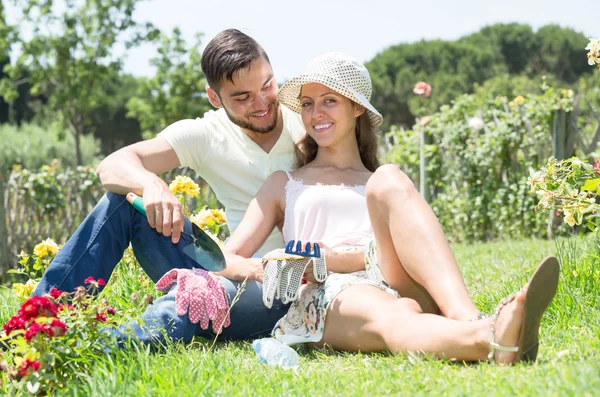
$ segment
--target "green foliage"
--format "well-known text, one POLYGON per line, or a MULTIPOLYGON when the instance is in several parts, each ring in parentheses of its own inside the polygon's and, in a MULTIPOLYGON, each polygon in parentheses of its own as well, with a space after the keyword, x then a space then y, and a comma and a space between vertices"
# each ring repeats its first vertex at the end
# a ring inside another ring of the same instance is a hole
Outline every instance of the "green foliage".
POLYGON ((600 212, 600 206, 596 202, 596 197, 600 190, 600 160, 597 160, 595 165, 585 162, 576 157, 560 161, 550 158, 542 168, 531 175, 527 182, 530 187, 540 198, 537 208, 544 210, 560 210, 564 215, 564 221, 571 226, 582 224, 585 216, 589 228, 594 231, 598 229, 598 216, 600 212))
POLYGON ((20 29, 32 29, 31 39, 26 39, 24 35, 18 35, 10 42, 22 45, 20 55, 13 63, 5 68, 10 78, 0 83, 0 94, 7 100, 16 99, 18 84, 24 79, 31 84, 30 92, 34 95, 44 95, 47 99, 47 106, 61 116, 61 122, 71 130, 75 137, 76 158, 79 166, 83 163, 79 147, 79 140, 89 126, 91 112, 99 106, 105 94, 104 87, 105 83, 116 77, 122 66, 122 56, 114 49, 121 40, 126 40, 126 49, 155 36, 158 32, 150 25, 141 25, 133 20, 132 15, 139 0, 87 0, 80 2, 73 0, 65 0, 65 9, 58 13, 52 1, 34 0, 12 0, 13 4, 22 11, 20 29))
POLYGON ((163 36, 159 50, 159 56, 151 60, 152 65, 156 67, 156 74, 153 78, 141 80, 137 95, 127 102, 128 116, 136 118, 140 123, 145 138, 153 137, 163 129, 175 121, 183 119, 200 117, 211 107, 204 93, 206 84, 205 77, 200 67, 201 59, 200 47, 201 43, 201 35, 197 35, 195 41, 189 47, 181 36, 180 30, 176 28, 171 36, 163 36))
POLYGON ((397 164, 416 182, 419 175, 419 140, 423 128, 432 143, 426 146, 429 194, 433 198, 431 205, 449 237, 456 240, 483 240, 502 236, 545 235, 548 218, 548 212, 534 212, 537 201, 530 193, 526 183, 530 170, 539 168, 552 153, 552 137, 551 132, 555 111, 573 112, 574 91, 568 90, 558 90, 545 86, 543 94, 524 97, 519 96, 512 100, 505 97, 486 99, 486 95, 464 95, 456 99, 451 106, 444 105, 439 112, 432 115, 425 126, 417 125, 414 130, 400 130, 394 127, 388 136, 390 144, 387 160, 397 164))
MULTIPOLYGON (((8 170, 15 164, 20 164, 23 168, 38 169, 44 165, 51 164, 53 159, 57 159, 64 167, 72 167, 76 166, 76 160, 73 156, 72 150, 75 139, 73 135, 64 133, 64 128, 54 123, 50 123, 44 127, 32 124, 24 124, 19 127, 6 124, 0 126, 0 139, 3 143, 0 147, 0 170, 8 170)), ((81 138, 81 158, 87 164, 92 164, 97 161, 97 156, 99 152, 99 143, 93 136, 87 135, 81 138)))
MULTIPOLYGON (((500 75, 520 75, 523 79, 546 75, 562 83, 575 84, 578 78, 592 71, 583 62, 587 37, 570 29, 551 25, 540 28, 537 32, 533 32, 530 26, 515 23, 490 25, 478 32, 454 41, 431 40, 408 44, 399 44, 388 48, 368 62, 366 66, 371 73, 374 88, 372 102, 384 115, 384 130, 394 124, 409 127, 414 126, 415 116, 423 116, 423 99, 412 95, 413 85, 419 81, 425 81, 433 87, 433 92, 427 103, 427 113, 433 112, 460 95, 473 92, 476 87, 482 85, 485 81, 500 75)), ((503 86, 496 83, 497 95, 511 96, 511 91, 501 92, 503 86)))

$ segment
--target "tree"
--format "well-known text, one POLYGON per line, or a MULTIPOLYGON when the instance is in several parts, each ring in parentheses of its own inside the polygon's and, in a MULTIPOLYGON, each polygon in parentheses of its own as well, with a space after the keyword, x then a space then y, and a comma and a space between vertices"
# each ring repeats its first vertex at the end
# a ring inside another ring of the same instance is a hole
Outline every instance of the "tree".
MULTIPOLYGON (((4 67, 10 63, 8 53, 10 47, 10 43, 12 27, 8 26, 5 21, 4 6, 0 0, 0 80, 5 76, 4 67)), ((8 120, 8 104, 0 97, 0 123, 7 122, 8 120)))
POLYGON ((95 136, 100 139, 103 153, 107 154, 111 153, 120 148, 138 141, 141 139, 141 129, 138 120, 127 116, 128 111, 126 105, 131 95, 139 90, 140 82, 135 76, 127 74, 119 74, 114 73, 114 77, 104 86, 104 95, 98 106, 91 114, 91 123, 90 128, 95 136))
MULTIPOLYGON (((429 112, 434 111, 463 93, 474 93, 475 87, 496 76, 506 75, 512 77, 520 74, 532 79, 545 74, 550 79, 556 78, 560 84, 574 84, 578 78, 592 72, 584 61, 587 39, 583 34, 554 25, 544 26, 535 33, 529 25, 511 23, 488 26, 477 32, 454 41, 431 40, 408 44, 400 44, 387 48, 367 63, 373 82, 373 103, 384 115, 384 130, 393 124, 411 128, 417 116, 424 112, 422 99, 412 94, 412 88, 417 81, 427 81, 433 88, 432 96, 428 99, 429 112)), ((502 85, 495 85, 499 90, 502 85)))
POLYGON ((206 80, 200 66, 201 62, 200 46, 201 42, 201 34, 196 35, 195 40, 189 48, 181 35, 180 29, 175 28, 171 36, 163 36, 158 52, 159 56, 151 60, 151 64, 156 67, 156 75, 151 78, 142 79, 137 95, 127 102, 128 116, 136 118, 140 124, 145 138, 149 138, 154 136, 168 125, 181 119, 198 117, 211 108, 210 104, 205 94, 206 80))
POLYGON ((26 82, 31 84, 30 93, 34 95, 45 95, 48 106, 74 135, 77 163, 81 165, 80 138, 89 129, 92 112, 100 106, 104 93, 104 87, 122 67, 122 56, 115 50, 120 43, 125 43, 126 49, 157 37, 158 31, 150 24, 139 24, 133 20, 132 15, 136 5, 142 0, 65 0, 59 13, 52 0, 11 0, 21 11, 19 26, 21 31, 16 40, 22 49, 14 64, 5 67, 11 81, 5 80, 0 87, 0 95, 9 100, 16 98, 19 84, 26 82), (23 33, 30 27, 33 36, 28 40, 23 33), (22 78, 27 72, 27 78, 22 78))

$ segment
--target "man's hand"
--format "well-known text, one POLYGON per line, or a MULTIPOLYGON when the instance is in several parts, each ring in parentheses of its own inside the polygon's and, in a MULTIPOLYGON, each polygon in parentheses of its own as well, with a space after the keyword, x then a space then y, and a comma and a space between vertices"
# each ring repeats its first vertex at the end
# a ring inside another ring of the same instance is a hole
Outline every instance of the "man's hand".
POLYGON ((167 184, 160 177, 152 178, 151 182, 143 187, 143 201, 147 216, 150 226, 165 236, 171 236, 172 242, 176 244, 179 240, 184 226, 184 221, 181 203, 170 190, 167 184))

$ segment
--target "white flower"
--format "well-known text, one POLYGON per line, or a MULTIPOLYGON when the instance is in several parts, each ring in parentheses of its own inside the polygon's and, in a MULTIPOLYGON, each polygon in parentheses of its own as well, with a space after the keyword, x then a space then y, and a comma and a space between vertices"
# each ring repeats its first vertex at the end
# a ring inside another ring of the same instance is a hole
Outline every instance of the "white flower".
POLYGON ((588 59, 588 64, 590 65, 599 64, 600 66, 600 39, 590 39, 590 40, 589 44, 584 48, 589 51, 587 55, 588 59))
POLYGON ((482 119, 478 117, 473 117, 468 120, 468 124, 469 128, 475 131, 479 131, 484 128, 484 123, 482 119))

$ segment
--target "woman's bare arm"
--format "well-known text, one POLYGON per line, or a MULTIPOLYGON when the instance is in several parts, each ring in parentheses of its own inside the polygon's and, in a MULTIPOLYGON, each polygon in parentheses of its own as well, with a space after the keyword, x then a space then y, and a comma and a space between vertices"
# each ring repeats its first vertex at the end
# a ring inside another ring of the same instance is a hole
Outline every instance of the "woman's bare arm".
POLYGON ((259 258, 250 258, 262 245, 275 227, 282 222, 285 209, 285 185, 288 179, 284 172, 278 171, 269 176, 255 197, 251 202, 240 224, 225 245, 224 252, 228 268, 217 274, 238 281, 243 280, 246 276, 250 279, 262 282, 262 262, 259 258))

